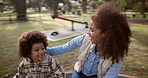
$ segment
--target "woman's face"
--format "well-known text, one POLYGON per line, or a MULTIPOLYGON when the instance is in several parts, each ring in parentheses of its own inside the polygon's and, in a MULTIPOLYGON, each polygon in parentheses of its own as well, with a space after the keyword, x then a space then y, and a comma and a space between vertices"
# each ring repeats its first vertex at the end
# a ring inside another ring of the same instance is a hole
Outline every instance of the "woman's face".
POLYGON ((89 35, 90 39, 93 44, 98 44, 101 38, 104 37, 103 32, 101 35, 101 32, 100 34, 101 30, 97 28, 94 24, 92 20, 90 22, 90 30, 86 33, 89 35))
POLYGON ((37 43, 32 45, 31 55, 30 56, 34 62, 38 62, 44 59, 45 55, 45 49, 43 43, 37 43))

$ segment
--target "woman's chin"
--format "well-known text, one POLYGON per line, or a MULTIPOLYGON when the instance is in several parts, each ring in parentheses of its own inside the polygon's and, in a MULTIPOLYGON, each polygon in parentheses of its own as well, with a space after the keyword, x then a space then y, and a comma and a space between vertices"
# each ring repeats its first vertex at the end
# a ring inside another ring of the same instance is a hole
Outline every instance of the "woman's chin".
POLYGON ((94 40, 93 42, 90 38, 92 44, 94 44, 94 40))
POLYGON ((91 38, 90 39, 90 40, 93 45, 93 42, 91 38))

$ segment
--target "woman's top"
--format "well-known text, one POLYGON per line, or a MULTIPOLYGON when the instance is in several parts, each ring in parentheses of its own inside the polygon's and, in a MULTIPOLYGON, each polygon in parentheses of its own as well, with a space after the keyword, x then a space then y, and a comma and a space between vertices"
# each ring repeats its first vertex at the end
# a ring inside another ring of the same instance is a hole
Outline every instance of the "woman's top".
MULTIPOLYGON (((83 40, 81 47, 80 47, 78 56, 77 61, 75 64, 74 68, 78 73, 82 71, 83 72, 82 70, 84 65, 84 63, 87 59, 87 58, 90 53, 89 51, 96 47, 96 44, 92 44, 92 41, 91 43, 89 35, 86 34, 83 40)), ((98 65, 97 70, 98 70, 97 73, 97 77, 99 78, 103 78, 106 74, 107 70, 111 67, 112 63, 112 59, 110 58, 106 59, 102 58, 98 58, 100 59, 98 64, 96 65, 98 65)))
MULTIPOLYGON (((86 34, 79 36, 73 39, 65 44, 55 47, 51 48, 47 48, 46 50, 47 54, 51 55, 52 56, 63 54, 67 52, 73 51, 75 49, 81 46, 84 38, 86 34)), ((84 62, 84 66, 82 70, 83 73, 88 76, 95 75, 97 75, 97 71, 99 70, 97 70, 100 59, 99 56, 99 52, 95 52, 95 48, 92 49, 88 52, 90 52, 88 56, 86 61, 84 62)), ((115 78, 119 75, 118 74, 120 71, 122 64, 122 59, 120 59, 119 63, 114 63, 108 70, 105 76, 103 77, 106 78, 115 78)))
POLYGON ((43 60, 38 62, 38 63, 33 62, 30 58, 24 58, 20 64, 18 68, 18 73, 12 78, 65 78, 64 73, 64 72, 58 61, 51 56, 47 55, 46 54, 43 60))

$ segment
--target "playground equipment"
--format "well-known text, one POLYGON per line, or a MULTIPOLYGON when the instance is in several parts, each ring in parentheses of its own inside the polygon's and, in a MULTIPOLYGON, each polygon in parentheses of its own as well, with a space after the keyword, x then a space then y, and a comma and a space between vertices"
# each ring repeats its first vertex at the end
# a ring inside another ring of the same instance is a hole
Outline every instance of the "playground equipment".
MULTIPOLYGON (((137 78, 137 77, 125 75, 123 74, 118 74, 118 78, 137 78)), ((71 72, 65 72, 66 78, 71 78, 72 74, 71 72)))
POLYGON ((74 23, 77 23, 86 24, 85 28, 88 28, 88 23, 86 22, 84 22, 73 20, 61 17, 53 15, 52 14, 52 18, 55 19, 56 18, 68 21, 72 22, 72 31, 74 31, 74 23))

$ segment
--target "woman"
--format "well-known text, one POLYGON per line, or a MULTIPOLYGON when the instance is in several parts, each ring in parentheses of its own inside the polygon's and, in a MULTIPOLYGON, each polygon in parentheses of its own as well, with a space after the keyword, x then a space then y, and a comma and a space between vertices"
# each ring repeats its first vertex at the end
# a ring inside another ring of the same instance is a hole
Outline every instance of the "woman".
POLYGON ((72 76, 72 78, 117 78, 118 75, 122 66, 123 59, 126 54, 127 56, 128 50, 128 45, 129 47, 131 33, 125 16, 118 10, 113 2, 107 2, 99 7, 94 15, 92 15, 90 23, 90 29, 87 34, 77 37, 73 39, 67 43, 63 45, 51 48, 47 48, 47 54, 54 56, 54 55, 58 55, 63 54, 67 52, 71 51, 79 47, 80 47, 78 59, 76 63, 75 62, 74 70, 72 76))

